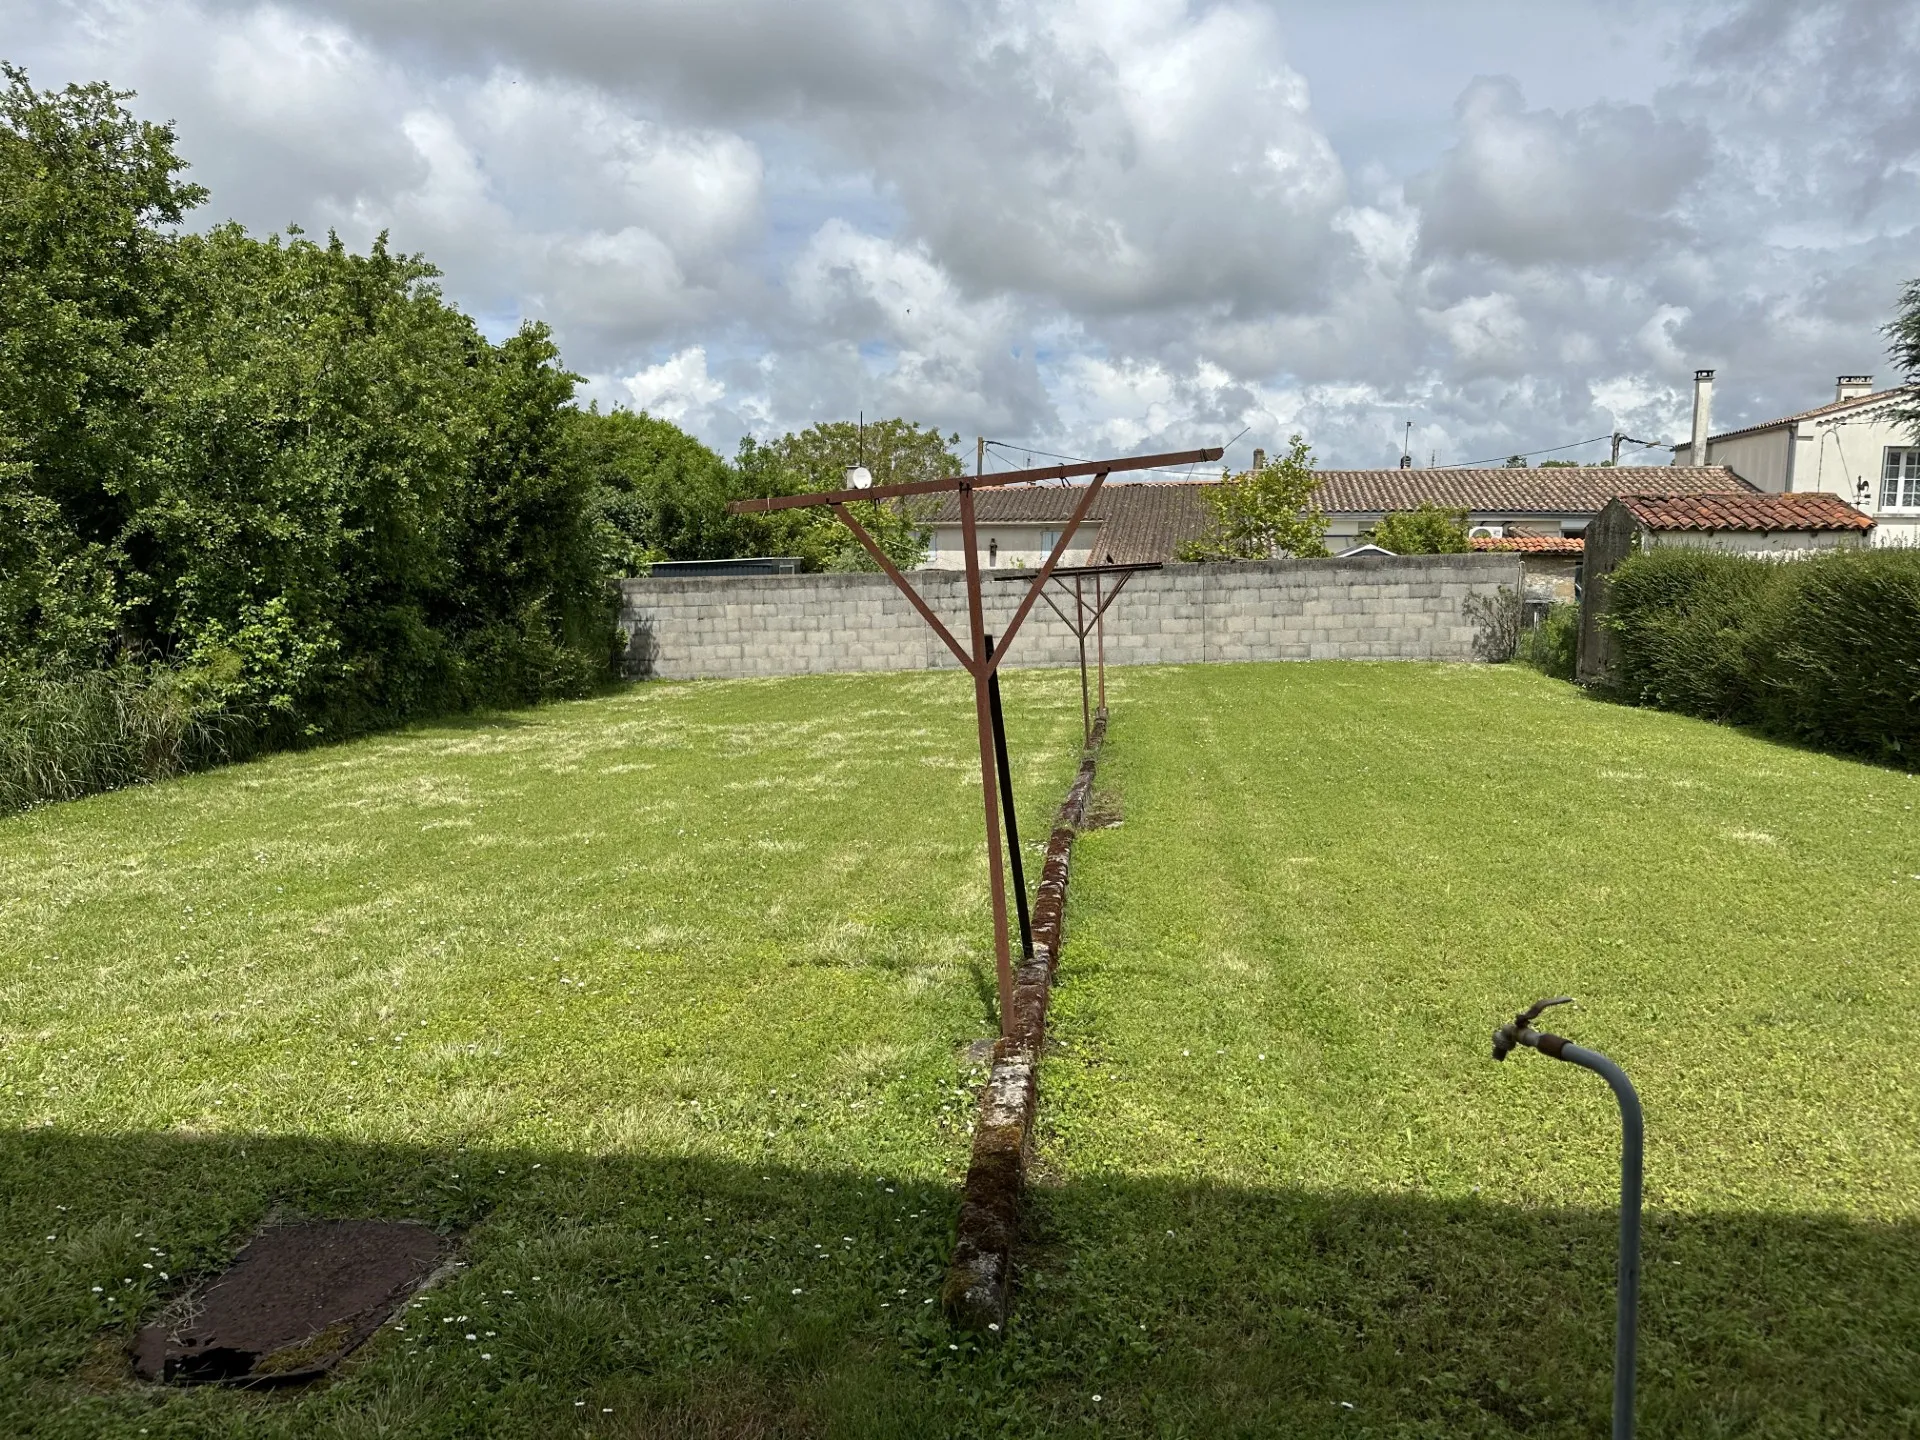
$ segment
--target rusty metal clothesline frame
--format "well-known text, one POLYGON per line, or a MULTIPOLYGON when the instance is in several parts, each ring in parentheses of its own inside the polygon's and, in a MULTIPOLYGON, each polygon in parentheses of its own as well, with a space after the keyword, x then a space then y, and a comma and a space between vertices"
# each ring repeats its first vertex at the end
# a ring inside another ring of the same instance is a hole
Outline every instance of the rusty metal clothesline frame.
POLYGON ((999 1018, 1003 1036, 1011 1023, 1013 980, 999 811, 1001 803, 992 710, 993 679, 1033 605, 1040 597, 1110 473, 1218 461, 1224 452, 1218 447, 1156 455, 1082 462, 1014 471, 730 502, 734 513, 761 513, 794 508, 828 508, 848 528, 973 679, 981 768, 990 892, 992 904, 999 1018), (1092 476, 1053 548, 996 644, 986 634, 974 498, 975 490, 1079 477, 1092 476), (847 507, 850 502, 957 493, 965 557, 969 644, 964 647, 847 507))
MULTIPOLYGON (((1103 617, 1133 574, 1163 569, 1161 561, 1055 568, 1050 579, 1066 594, 1069 580, 1075 609, 1072 619, 1055 604, 1052 595, 1042 592, 1042 599, 1076 636, 1083 706, 1083 737, 1090 741, 1094 716, 1106 712, 1103 617), (1095 635, 1098 672, 1098 707, 1090 705, 1086 642, 1089 634, 1095 635), (1084 583, 1087 578, 1093 579, 1094 597, 1090 608, 1085 596, 1084 583), (1108 577, 1114 577, 1111 588, 1104 588, 1108 577)), ((1021 574, 1003 574, 993 577, 999 581, 1021 581, 1027 577, 1021 574)))

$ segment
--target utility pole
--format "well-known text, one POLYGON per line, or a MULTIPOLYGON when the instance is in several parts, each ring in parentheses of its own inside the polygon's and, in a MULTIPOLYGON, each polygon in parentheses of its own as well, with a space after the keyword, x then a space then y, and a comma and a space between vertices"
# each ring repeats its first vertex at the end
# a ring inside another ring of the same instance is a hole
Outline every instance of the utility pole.
POLYGON ((1650 442, 1642 441, 1616 430, 1611 436, 1611 455, 1610 464, 1618 466, 1622 445, 1628 443, 1647 448, 1671 448, 1659 442, 1650 442))

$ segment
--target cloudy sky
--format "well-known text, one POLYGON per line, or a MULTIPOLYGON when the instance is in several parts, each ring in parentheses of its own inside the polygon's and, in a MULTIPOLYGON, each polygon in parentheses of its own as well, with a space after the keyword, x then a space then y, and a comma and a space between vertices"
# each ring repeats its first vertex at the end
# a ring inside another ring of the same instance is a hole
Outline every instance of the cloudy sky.
POLYGON ((1920 275, 1920 7, 1909 0, 1754 0, 1727 4, 1501 0, 1220 0, 286 0, 0 0, 0 50, 45 86, 100 77, 139 92, 138 111, 172 121, 212 201, 200 218, 337 231, 358 247, 382 230, 440 266, 448 294, 497 337, 530 316, 550 321, 592 395, 673 418, 716 446, 865 410, 1076 456, 1221 443, 1245 429, 1231 459, 1303 431, 1326 466, 1393 464, 1409 420, 1417 459, 1459 463, 1625 431, 1646 439, 1684 439, 1694 367, 1717 367, 1716 429, 1821 403, 1839 371, 1889 374, 1880 333, 1902 281, 1920 275))

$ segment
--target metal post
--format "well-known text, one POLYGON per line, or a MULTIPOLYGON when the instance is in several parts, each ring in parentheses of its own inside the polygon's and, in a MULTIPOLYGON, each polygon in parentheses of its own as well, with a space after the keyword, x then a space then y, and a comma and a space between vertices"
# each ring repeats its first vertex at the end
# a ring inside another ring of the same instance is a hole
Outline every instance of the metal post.
POLYGON ((1080 682, 1083 704, 1083 745, 1091 742, 1091 712, 1089 698, 1086 647, 1086 630, 1082 578, 1075 575, 1074 580, 1076 607, 1075 631, 1078 647, 1080 682))
POLYGON ((1637 1093, 1622 1068, 1609 1058, 1552 1033, 1533 1030, 1532 1023, 1547 1007, 1569 1003, 1569 996, 1540 1001, 1494 1032, 1493 1058, 1502 1061, 1515 1045, 1527 1045, 1546 1055, 1589 1069, 1607 1081, 1617 1100, 1622 1120, 1621 1178, 1612 1426, 1612 1440, 1634 1440, 1637 1349, 1637 1305, 1641 1267, 1640 1250, 1644 1144, 1644 1116, 1637 1093))
POLYGON ((990 894, 992 910, 999 1016, 1003 1035, 1011 1034, 1013 981, 1009 944, 989 682, 992 672, 992 646, 985 635, 973 491, 964 481, 958 488, 966 578, 978 738, 980 753, 990 894))
POLYGON ((1103 715, 1107 712, 1107 699, 1105 687, 1104 648, 1104 606, 1101 602, 1102 578, 1097 574, 1095 578, 1096 592, 1096 603, 1095 624, 1097 636, 1099 713, 1103 715))
MULTIPOLYGON (((996 752, 998 777, 1022 948, 1023 959, 1031 960, 1034 954, 1031 924, 1016 817, 1008 747, 1006 739, 997 665, 992 672, 989 683, 990 704, 996 752)), ((990 635, 986 639, 989 652, 993 647, 994 637, 990 635)))
MULTIPOLYGON (((1632 1440, 1634 1430, 1637 1348, 1637 1301, 1640 1279, 1640 1241, 1643 1175, 1643 1113, 1637 1094, 1623 1070, 1606 1056, 1565 1041, 1556 1057, 1591 1070, 1606 1080, 1618 1101, 1622 1119, 1622 1150, 1612 1434, 1615 1440, 1632 1440)), ((1553 1053, 1542 1043, 1542 1053, 1553 1053)))

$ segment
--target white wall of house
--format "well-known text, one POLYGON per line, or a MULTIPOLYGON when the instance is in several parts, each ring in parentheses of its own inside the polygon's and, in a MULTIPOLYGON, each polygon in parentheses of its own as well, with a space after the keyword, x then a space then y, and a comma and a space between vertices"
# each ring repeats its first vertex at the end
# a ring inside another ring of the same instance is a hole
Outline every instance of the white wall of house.
POLYGON ((1776 493, 1787 491, 1792 467, 1790 453, 1791 427, 1783 426, 1708 444, 1709 463, 1729 466, 1742 478, 1759 490, 1776 493))
MULTIPOLYGON (((1824 492, 1837 495, 1878 521, 1870 542, 1876 545, 1911 545, 1920 543, 1920 440, 1894 417, 1906 397, 1900 396, 1810 419, 1781 423, 1743 435, 1710 441, 1704 463, 1726 464, 1759 490, 1774 492, 1824 492)), ((1694 464, 1690 443, 1676 447, 1674 464, 1694 464)))
MULTIPOLYGON (((981 524, 976 528, 981 568, 1036 568, 1044 563, 1064 528, 1063 524, 981 524)), ((934 525, 924 569, 961 570, 966 566, 961 526, 955 523, 934 525)), ((1062 565, 1085 565, 1097 547, 1102 522, 1086 521, 1075 532, 1073 544, 1062 558, 1062 565)))
MULTIPOLYGON (((1517 516, 1511 512, 1469 512, 1468 525, 1470 532, 1485 530, 1504 535, 1579 535, 1592 516, 1588 514, 1529 514, 1517 516)), ((1336 553, 1361 543, 1372 529, 1384 517, 1382 513, 1332 512, 1327 515, 1328 524, 1324 539, 1330 550, 1336 553)))

